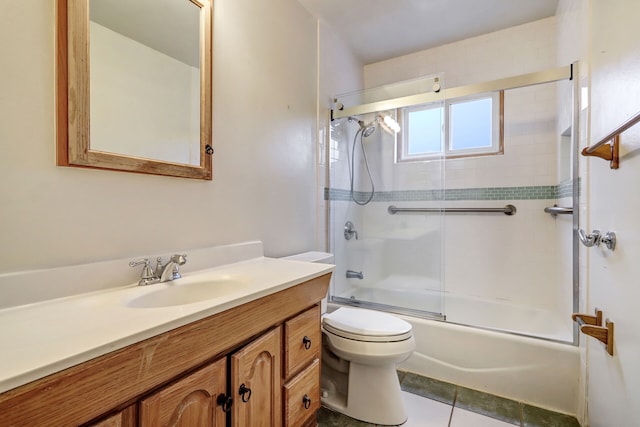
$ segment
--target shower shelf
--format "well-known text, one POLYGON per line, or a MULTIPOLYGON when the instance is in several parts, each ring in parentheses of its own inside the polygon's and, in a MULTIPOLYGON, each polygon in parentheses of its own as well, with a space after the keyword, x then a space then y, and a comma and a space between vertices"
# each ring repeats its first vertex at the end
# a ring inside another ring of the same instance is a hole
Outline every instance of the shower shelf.
POLYGON ((596 308, 595 311, 595 315, 592 315, 577 313, 572 314, 572 320, 578 323, 581 332, 585 334, 593 337, 605 344, 608 354, 613 356, 614 332, 614 323, 606 319, 605 326, 602 326, 602 311, 596 308))

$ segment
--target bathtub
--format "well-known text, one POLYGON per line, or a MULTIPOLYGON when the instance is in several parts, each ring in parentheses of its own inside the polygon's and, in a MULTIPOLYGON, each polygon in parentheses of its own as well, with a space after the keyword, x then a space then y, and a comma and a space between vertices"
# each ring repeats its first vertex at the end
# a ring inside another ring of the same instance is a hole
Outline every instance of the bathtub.
POLYGON ((531 404, 564 413, 576 414, 579 394, 579 372, 580 362, 579 349, 571 345, 451 324, 444 322, 401 316, 412 324, 417 347, 413 355, 398 368, 403 370, 531 404))
MULTIPOLYGON (((579 394, 580 361, 579 349, 572 345, 501 332, 402 315, 397 315, 412 324, 416 345, 415 353, 397 368, 409 372, 520 401, 559 412, 570 414, 576 414, 579 394)), ((329 302, 327 310, 332 311, 341 305, 329 302)))
POLYGON ((446 315, 447 322, 541 338, 569 343, 573 343, 573 327, 569 311, 565 317, 549 309, 528 306, 507 301, 483 298, 425 289, 419 291, 411 279, 403 277, 396 278, 391 282, 388 278, 373 285, 358 286, 354 285, 339 295, 345 303, 360 301, 388 306, 405 308, 409 311, 420 311, 446 315))

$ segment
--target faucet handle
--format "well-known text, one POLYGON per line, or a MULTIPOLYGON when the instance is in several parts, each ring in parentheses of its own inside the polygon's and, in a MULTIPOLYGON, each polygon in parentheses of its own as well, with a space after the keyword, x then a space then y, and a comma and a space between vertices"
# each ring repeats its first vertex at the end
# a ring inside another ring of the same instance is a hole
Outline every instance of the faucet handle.
POLYGON ((142 271, 140 280, 138 284, 141 285, 146 285, 152 283, 156 279, 154 273, 150 267, 150 263, 148 258, 144 258, 136 261, 131 261, 129 264, 130 267, 135 267, 139 265, 144 264, 143 270, 142 271))
POLYGON ((157 278, 160 278, 162 274, 163 270, 162 259, 162 257, 157 257, 156 260, 155 272, 154 276, 157 278))

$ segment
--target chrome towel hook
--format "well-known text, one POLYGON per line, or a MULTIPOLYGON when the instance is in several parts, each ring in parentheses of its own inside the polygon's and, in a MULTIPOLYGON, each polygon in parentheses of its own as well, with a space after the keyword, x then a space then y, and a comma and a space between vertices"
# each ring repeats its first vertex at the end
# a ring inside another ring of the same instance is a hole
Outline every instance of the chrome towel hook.
POLYGON ((593 232, 587 235, 583 229, 579 229, 578 233, 581 243, 587 247, 598 246, 603 242, 609 250, 614 251, 616 244, 616 236, 615 232, 607 232, 603 236, 599 230, 593 230, 593 232))

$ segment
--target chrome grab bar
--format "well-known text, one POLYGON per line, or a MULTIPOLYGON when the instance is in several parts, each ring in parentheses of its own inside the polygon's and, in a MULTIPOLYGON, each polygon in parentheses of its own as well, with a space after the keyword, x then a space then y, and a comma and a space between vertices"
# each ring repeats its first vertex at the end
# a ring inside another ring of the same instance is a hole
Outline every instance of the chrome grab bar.
POLYGON ((445 208, 447 207, 439 208, 401 208, 391 205, 387 209, 389 214, 404 213, 503 213, 507 215, 515 215, 517 211, 516 207, 510 204, 500 208, 445 208))
POLYGON ((556 205, 552 206, 554 207, 545 207, 544 210, 545 213, 548 213, 555 217, 556 216, 561 214, 572 215, 573 213, 573 208, 571 207, 559 207, 556 205))

